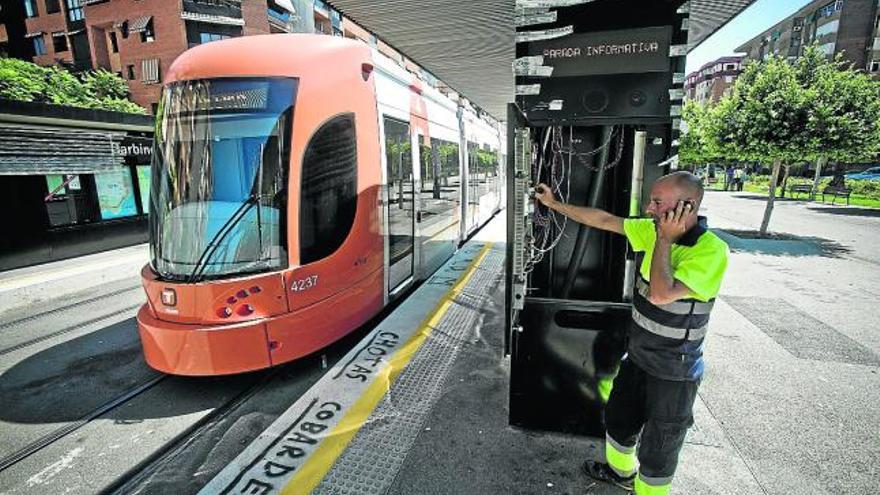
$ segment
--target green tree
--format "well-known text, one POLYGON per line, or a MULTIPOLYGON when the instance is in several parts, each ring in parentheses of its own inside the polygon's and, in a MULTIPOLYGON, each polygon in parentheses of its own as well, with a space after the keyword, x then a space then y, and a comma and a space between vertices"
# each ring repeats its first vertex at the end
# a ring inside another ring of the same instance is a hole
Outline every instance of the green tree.
POLYGON ((113 73, 99 68, 98 70, 85 73, 82 78, 82 82, 91 95, 99 99, 112 99, 116 100, 127 99, 130 95, 130 90, 125 80, 113 73))
POLYGON ((704 105, 690 100, 684 106, 682 116, 684 123, 684 127, 679 150, 679 157, 681 162, 688 165, 701 165, 706 163, 731 161, 735 158, 728 146, 724 145, 721 140, 721 108, 716 105, 704 105))
POLYGON ((35 64, 12 58, 0 58, 0 98, 21 101, 39 101, 46 90, 46 80, 48 76, 48 69, 35 64))
MULTIPOLYGON (((812 193, 813 199, 817 193, 822 167, 832 160, 839 164, 870 160, 880 154, 880 84, 863 72, 854 70, 852 66, 844 61, 842 53, 830 61, 818 47, 813 46, 808 48, 795 65, 802 85, 809 94, 809 117, 806 130, 812 155, 817 157, 812 193)), ((843 186, 843 170, 838 164, 836 180, 843 186)))
POLYGON ((128 99, 129 91, 124 80, 112 73, 102 70, 85 72, 76 74, 59 67, 44 67, 25 61, 8 58, 0 58, 0 98, 21 101, 39 102, 141 114, 146 110, 128 99))
POLYGON ((811 142, 805 132, 810 116, 810 96, 801 85, 796 68, 781 57, 771 57, 762 62, 748 64, 735 85, 731 94, 719 103, 716 110, 718 146, 741 159, 773 164, 767 204, 760 229, 762 235, 766 234, 773 209, 781 165, 811 159, 815 149, 808 146, 811 142))

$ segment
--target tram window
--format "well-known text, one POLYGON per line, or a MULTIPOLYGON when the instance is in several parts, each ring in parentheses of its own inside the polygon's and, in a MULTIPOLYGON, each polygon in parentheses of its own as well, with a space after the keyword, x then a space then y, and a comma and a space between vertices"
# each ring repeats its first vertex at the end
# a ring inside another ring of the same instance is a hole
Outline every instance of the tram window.
POLYGON ((331 254, 340 247, 349 233, 353 224, 357 205, 357 163, 354 114, 345 114, 334 118, 322 126, 311 139, 305 153, 302 168, 299 228, 300 240, 300 262, 304 264, 319 260, 331 254))
POLYGON ((420 185, 423 211, 426 223, 430 223, 433 218, 451 218, 455 216, 459 203, 459 187, 460 183, 459 170, 459 147, 457 143, 432 138, 430 147, 423 144, 420 147, 421 176, 420 185))

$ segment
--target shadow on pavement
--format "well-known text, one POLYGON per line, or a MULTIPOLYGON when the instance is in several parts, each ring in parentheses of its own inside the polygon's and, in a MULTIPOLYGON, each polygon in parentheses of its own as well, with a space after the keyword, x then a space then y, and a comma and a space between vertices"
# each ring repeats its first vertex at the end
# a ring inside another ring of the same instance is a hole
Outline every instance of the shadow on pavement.
POLYGON ((733 252, 745 252, 775 256, 803 257, 814 256, 829 258, 841 258, 846 254, 851 253, 852 249, 835 241, 818 237, 771 233, 769 238, 759 238, 756 231, 728 230, 712 230, 727 243, 733 252))
POLYGON ((880 217, 880 209, 871 208, 849 207, 817 207, 819 208, 810 207, 809 210, 815 212, 836 215, 870 217, 880 217))
MULTIPOLYGON (((99 407, 157 376, 157 372, 149 368, 143 360, 134 317, 49 348, 27 357, 0 375, 0 421, 25 424, 56 423, 77 420, 99 407)), ((119 407, 110 414, 115 421, 137 421, 150 418, 179 416, 200 410, 199 405, 190 401, 177 400, 173 397, 203 396, 226 389, 241 382, 254 380, 253 374, 232 377, 200 378, 170 377, 175 394, 161 407, 145 409, 119 407)))
MULTIPOLYGON (((766 195, 754 194, 746 194, 736 193, 731 196, 736 199, 755 200, 766 202, 768 197, 766 195)), ((801 202, 805 203, 809 202, 809 198, 805 197, 792 198, 788 197, 780 197, 776 196, 775 201, 780 202, 801 202)), ((723 190, 718 192, 724 192, 723 190)))

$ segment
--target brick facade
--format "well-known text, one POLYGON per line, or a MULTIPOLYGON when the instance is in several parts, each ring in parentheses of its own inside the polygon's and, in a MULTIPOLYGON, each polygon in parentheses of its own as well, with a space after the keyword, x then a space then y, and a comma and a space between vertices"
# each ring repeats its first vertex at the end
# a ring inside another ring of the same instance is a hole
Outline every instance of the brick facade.
POLYGON ((698 70, 688 75, 685 82, 686 99, 703 103, 717 103, 733 86, 737 78, 742 73, 743 56, 735 56, 733 57, 723 57, 704 65, 698 70))
POLYGON ((267 4, 266 0, 242 0, 242 16, 244 19, 243 35, 257 35, 270 33, 270 28, 267 13, 267 4))
POLYGON ((131 92, 131 99, 152 113, 159 99, 164 75, 175 59, 188 48, 200 42, 199 33, 205 31, 231 36, 267 34, 278 31, 278 27, 270 28, 267 12, 267 0, 242 0, 240 12, 229 4, 206 0, 112 0, 83 5, 84 20, 71 23, 68 19, 65 0, 59 0, 60 12, 47 14, 45 0, 35 0, 38 16, 25 19, 27 33, 43 32, 47 54, 32 57, 34 62, 43 66, 74 62, 73 45, 69 41, 67 51, 55 52, 52 40, 52 32, 70 33, 75 32, 87 37, 88 54, 80 54, 85 60, 81 68, 105 69, 118 74, 127 81, 131 92), (128 32, 128 26, 143 18, 150 18, 151 37, 145 38, 138 32, 128 32), (195 12, 223 19, 219 20, 186 20, 181 16, 188 8, 195 12), (152 63, 158 66, 158 80, 145 80, 146 75, 152 75, 152 63))
MULTIPOLYGON (((56 53, 52 37, 52 33, 68 33, 64 7, 57 13, 47 14, 47 9, 45 0, 33 0, 37 8, 38 16, 25 19, 26 30, 28 34, 42 32, 47 54, 34 56, 33 62, 42 65, 51 65, 59 63, 72 63, 73 59, 72 49, 68 38, 67 50, 56 53)), ((29 42, 32 43, 32 38, 28 38, 29 42)))
POLYGON ((180 16, 181 10, 180 0, 153 0, 146 2, 135 0, 113 0, 109 2, 85 6, 85 12, 94 67, 106 69, 119 74, 127 80, 132 94, 132 100, 150 110, 158 101, 161 90, 161 78, 179 54, 187 49, 186 29, 180 16), (152 16, 153 41, 142 41, 140 33, 131 33, 125 36, 125 30, 113 26, 124 21, 132 22, 137 19, 152 16), (143 70, 144 60, 158 59, 160 81, 147 83, 143 81, 143 70), (111 33, 115 33, 119 53, 112 52, 111 33))

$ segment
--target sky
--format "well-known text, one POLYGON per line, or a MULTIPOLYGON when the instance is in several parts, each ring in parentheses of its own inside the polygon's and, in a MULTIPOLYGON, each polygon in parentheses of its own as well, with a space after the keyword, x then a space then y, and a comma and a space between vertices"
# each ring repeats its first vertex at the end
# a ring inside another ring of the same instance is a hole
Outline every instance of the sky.
POLYGON ((812 0, 758 0, 691 52, 687 58, 687 74, 697 70, 704 64, 712 61, 720 57, 734 54, 737 47, 808 4, 812 0))

